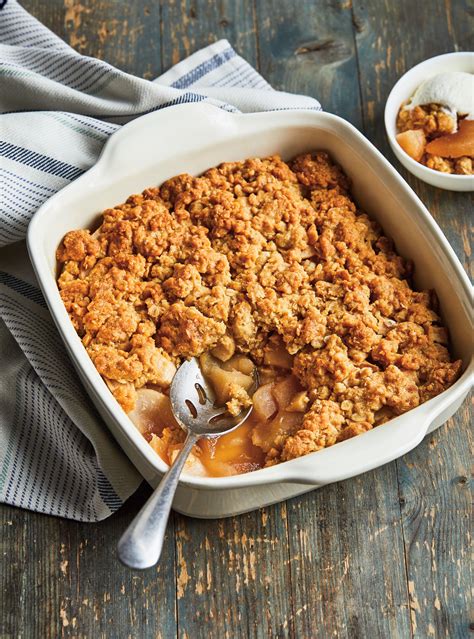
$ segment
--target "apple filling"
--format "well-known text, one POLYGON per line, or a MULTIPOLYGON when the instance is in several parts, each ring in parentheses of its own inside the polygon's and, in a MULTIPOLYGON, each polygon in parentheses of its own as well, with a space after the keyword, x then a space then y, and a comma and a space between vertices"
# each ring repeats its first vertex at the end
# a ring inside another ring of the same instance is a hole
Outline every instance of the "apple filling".
MULTIPOLYGON (((230 413, 235 415, 252 403, 253 410, 244 422, 236 429, 225 435, 203 439, 197 444, 186 462, 185 471, 196 476, 223 476, 249 472, 262 467, 272 450, 300 425, 309 400, 307 394, 291 372, 293 357, 288 354, 282 345, 265 350, 264 364, 256 369, 263 382, 250 398, 249 391, 254 383, 253 375, 254 364, 250 358, 242 354, 233 355, 227 359, 223 352, 215 349, 200 356, 201 370, 212 386, 218 403, 226 406, 230 413)), ((150 388, 145 388, 137 390, 137 399, 134 409, 128 414, 139 431, 167 464, 171 464, 182 447, 185 435, 174 418, 167 392, 150 388)))

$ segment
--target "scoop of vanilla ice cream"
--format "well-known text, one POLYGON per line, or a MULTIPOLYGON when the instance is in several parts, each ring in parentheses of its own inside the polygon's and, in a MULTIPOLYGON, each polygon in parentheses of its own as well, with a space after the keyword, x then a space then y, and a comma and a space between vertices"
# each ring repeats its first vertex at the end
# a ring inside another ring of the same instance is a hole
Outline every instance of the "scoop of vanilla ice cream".
POLYGON ((448 72, 438 74, 424 81, 417 89, 405 108, 411 109, 417 106, 426 105, 432 103, 441 105, 454 116, 459 115, 467 115, 467 119, 474 119, 474 75, 466 72, 448 72))

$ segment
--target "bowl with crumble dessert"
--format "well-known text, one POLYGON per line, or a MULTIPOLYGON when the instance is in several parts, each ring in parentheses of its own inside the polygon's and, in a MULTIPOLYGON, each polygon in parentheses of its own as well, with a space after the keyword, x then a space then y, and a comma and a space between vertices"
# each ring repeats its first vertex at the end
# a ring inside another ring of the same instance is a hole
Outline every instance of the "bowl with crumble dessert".
POLYGON ((28 242, 34 266, 63 339, 86 386, 110 428, 143 475, 154 484, 183 446, 184 434, 172 415, 168 394, 177 367, 187 358, 197 357, 219 400, 233 414, 252 404, 250 416, 233 433, 200 441, 190 457, 174 503, 179 511, 202 517, 224 516, 258 507, 373 468, 408 451, 455 410, 467 392, 470 341, 467 280, 452 250, 415 195, 373 147, 352 126, 333 115, 307 112, 235 115, 204 105, 188 105, 139 119, 111 139, 96 166, 44 206, 33 220, 28 242), (258 372, 258 389, 250 394, 254 366, 258 372), (179 133, 173 124, 181 113, 179 133))
POLYGON ((416 176, 434 186, 450 190, 474 191, 474 52, 456 52, 435 57, 418 64, 401 77, 390 92, 385 109, 385 125, 389 141, 393 151, 402 164, 416 176))

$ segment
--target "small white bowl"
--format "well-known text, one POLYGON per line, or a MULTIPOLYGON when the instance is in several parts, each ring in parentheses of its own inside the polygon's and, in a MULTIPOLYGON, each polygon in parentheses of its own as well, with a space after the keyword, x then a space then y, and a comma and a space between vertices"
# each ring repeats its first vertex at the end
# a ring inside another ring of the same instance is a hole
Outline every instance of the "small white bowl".
POLYGON ((452 191, 474 191, 474 176, 447 174, 429 168, 411 158, 400 146, 396 140, 396 119, 401 104, 410 98, 422 82, 428 78, 439 73, 454 71, 474 73, 474 52, 457 52, 437 56, 424 61, 413 67, 400 78, 391 90, 386 103, 384 117, 386 131, 391 148, 398 159, 408 171, 425 182, 433 186, 452 191))

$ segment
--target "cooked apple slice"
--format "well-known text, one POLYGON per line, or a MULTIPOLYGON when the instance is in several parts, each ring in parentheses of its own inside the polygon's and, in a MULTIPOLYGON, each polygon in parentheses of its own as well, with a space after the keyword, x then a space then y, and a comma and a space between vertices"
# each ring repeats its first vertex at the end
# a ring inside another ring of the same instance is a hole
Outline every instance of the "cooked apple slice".
POLYGON ((215 393, 218 404, 222 405, 231 400, 235 393, 237 386, 245 390, 249 390, 253 383, 253 377, 244 373, 236 369, 226 370, 208 353, 204 353, 200 358, 200 364, 202 372, 210 382, 215 393))
POLYGON ((437 138, 426 145, 426 152, 435 155, 447 158, 458 158, 464 156, 474 156, 474 120, 462 120, 459 124, 459 130, 455 133, 437 138))
POLYGON ((166 463, 169 463, 168 454, 168 447, 161 437, 157 436, 156 434, 152 434, 149 444, 158 454, 166 463))
POLYGON ((260 385, 264 385, 268 383, 278 381, 276 380, 281 379, 282 371, 279 371, 273 367, 267 366, 262 366, 258 368, 258 380, 260 385))
POLYGON ((212 355, 221 361, 224 362, 228 361, 234 355, 235 351, 235 342, 231 335, 224 335, 220 340, 216 346, 211 351, 212 355))
POLYGON ((296 394, 302 390, 301 386, 295 376, 291 375, 283 380, 275 384, 273 388, 273 394, 280 410, 286 410, 289 405, 296 394))
POLYGON ((273 394, 274 383, 268 383, 259 387, 253 395, 253 412, 256 418, 261 421, 266 421, 275 415, 278 410, 278 405, 273 394))
MULTIPOLYGON (((207 477, 209 473, 200 458, 195 452, 191 452, 187 458, 184 465, 183 472, 196 476, 207 477)), ((183 444, 176 444, 168 447, 168 453, 171 465, 173 464, 182 448, 183 444)))
POLYGON ((307 408, 309 401, 308 395, 307 395, 306 391, 300 391, 294 395, 290 403, 287 407, 286 410, 290 412, 305 412, 307 408))
POLYGON ((290 355, 284 346, 282 342, 275 344, 271 344, 266 347, 264 354, 264 363, 267 365, 274 366, 279 368, 288 369, 288 370, 292 368, 294 356, 290 355))
POLYGON ((145 388, 137 390, 137 400, 134 409, 128 415, 142 435, 154 433, 159 435, 166 426, 178 425, 172 412, 169 398, 164 394, 156 390, 145 388))
POLYGON ((218 403, 221 404, 228 402, 235 396, 239 395, 238 391, 239 387, 247 392, 253 384, 253 378, 236 370, 232 371, 226 371, 216 367, 208 377, 213 385, 218 403))
POLYGON ((267 452, 272 449, 277 441, 286 436, 294 432, 295 429, 299 427, 302 421, 303 417, 302 413, 292 412, 280 411, 275 418, 268 422, 261 422, 256 425, 252 432, 252 443, 260 448, 265 452, 267 452))
POLYGON ((244 355, 235 355, 229 360, 221 364, 222 368, 229 371, 238 371, 246 375, 252 376, 255 367, 253 363, 249 358, 244 355))
POLYGON ((397 142, 406 153, 416 161, 420 161, 425 151, 426 142, 426 138, 423 130, 417 130, 409 130, 398 134, 396 137, 397 142))

